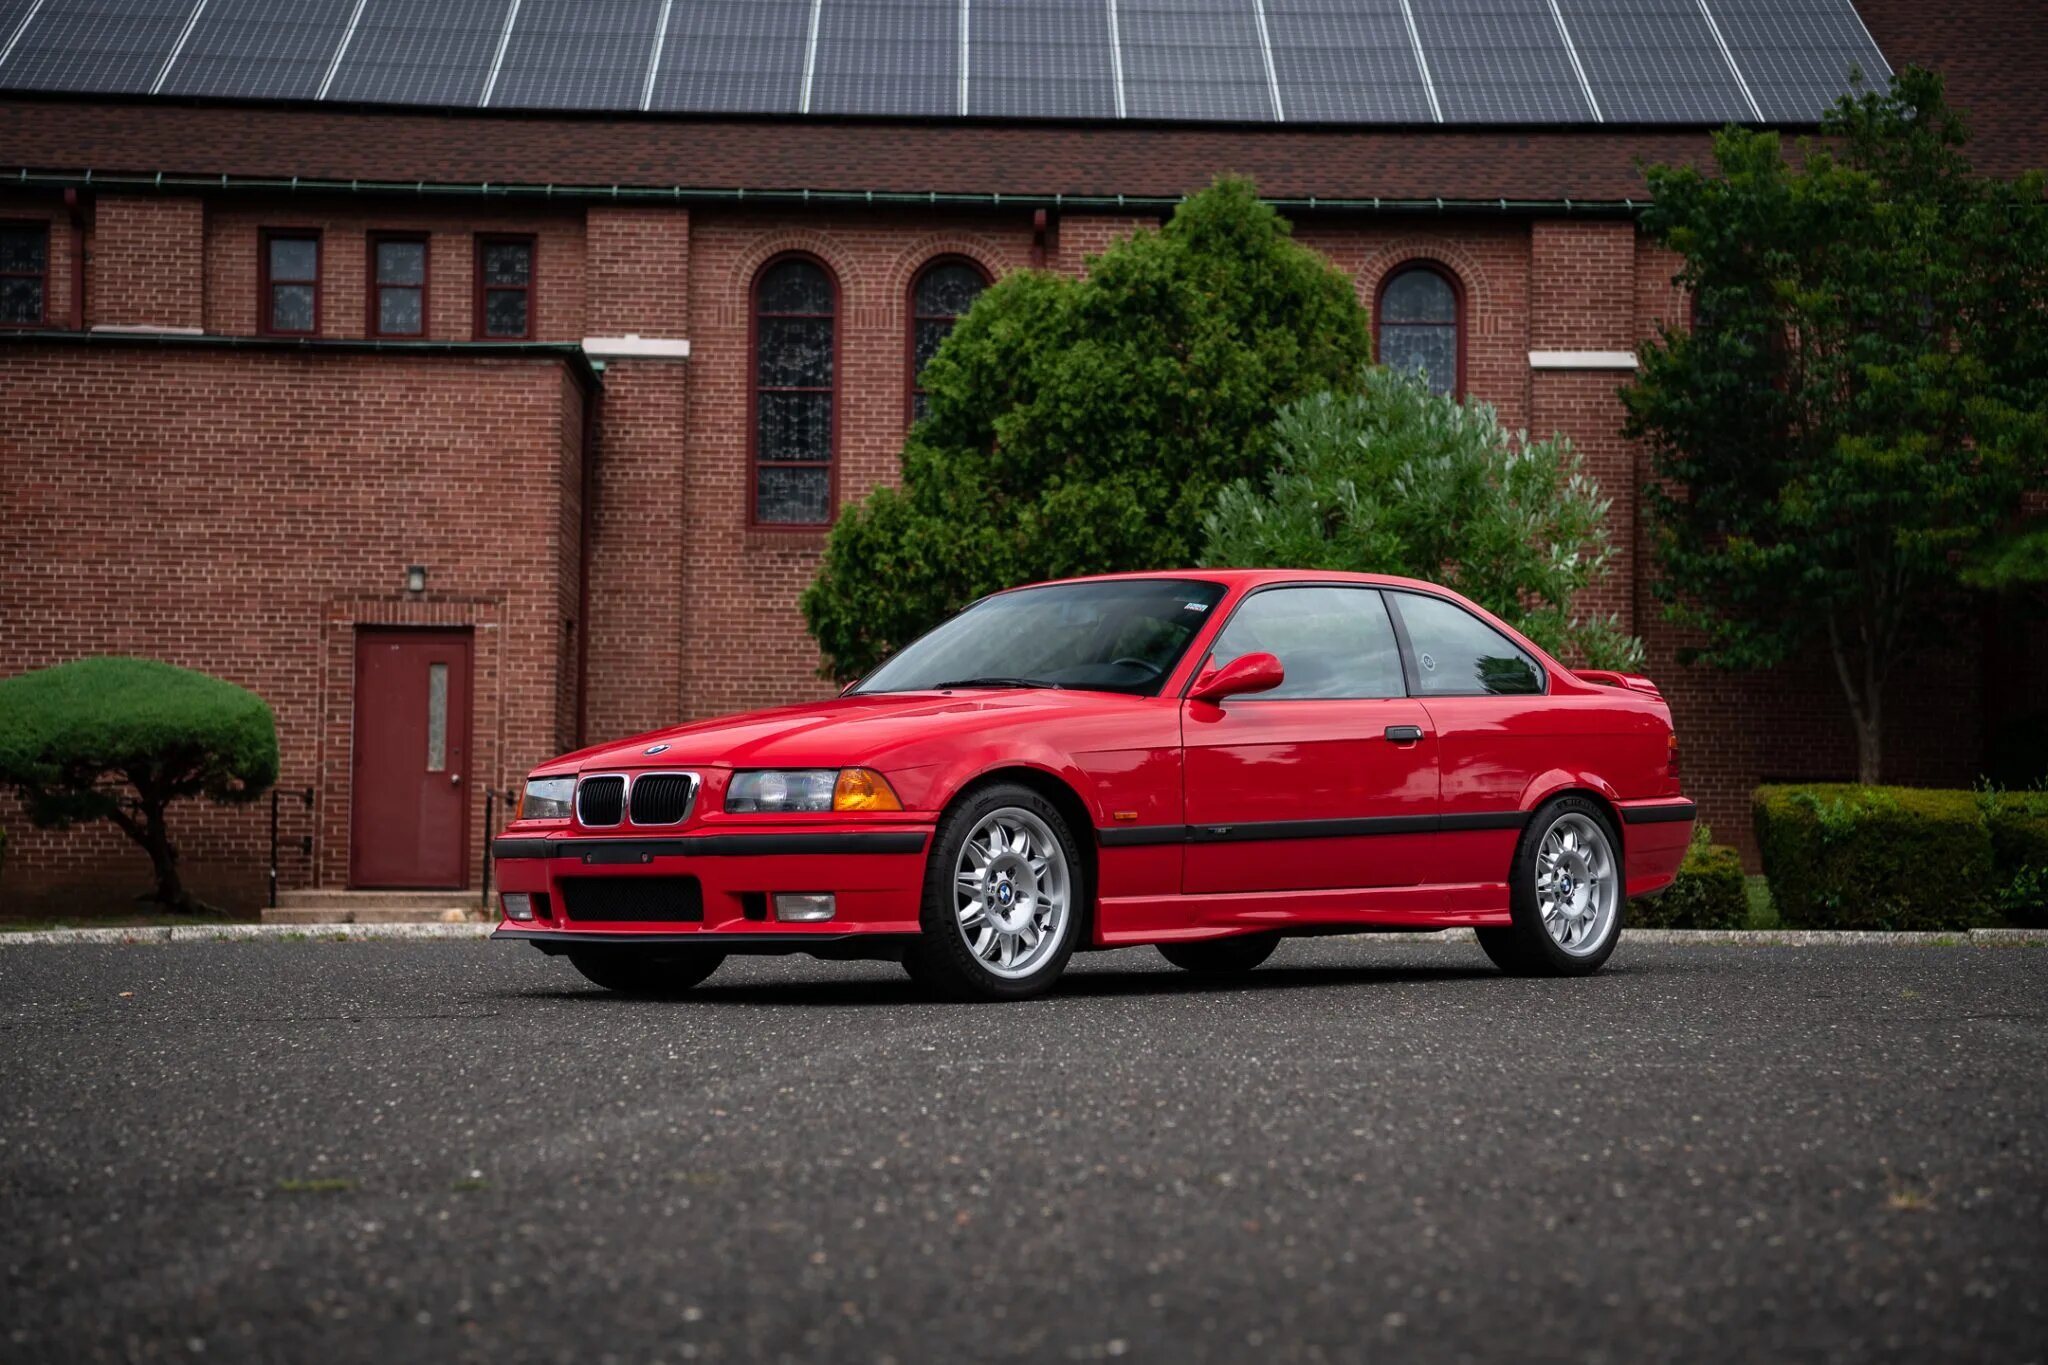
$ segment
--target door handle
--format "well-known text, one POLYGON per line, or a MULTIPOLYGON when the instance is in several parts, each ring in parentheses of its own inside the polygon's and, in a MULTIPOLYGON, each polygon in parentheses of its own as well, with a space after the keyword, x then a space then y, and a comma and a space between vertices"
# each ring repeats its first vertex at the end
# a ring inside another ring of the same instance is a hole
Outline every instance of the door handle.
POLYGON ((461 781, 461 776, 459 772, 450 772, 450 779, 451 785, 459 785, 461 781))
POLYGON ((1424 734, 1422 727, 1414 725, 1389 725, 1384 728, 1384 736, 1387 740, 1397 743, 1413 743, 1422 739, 1424 734))

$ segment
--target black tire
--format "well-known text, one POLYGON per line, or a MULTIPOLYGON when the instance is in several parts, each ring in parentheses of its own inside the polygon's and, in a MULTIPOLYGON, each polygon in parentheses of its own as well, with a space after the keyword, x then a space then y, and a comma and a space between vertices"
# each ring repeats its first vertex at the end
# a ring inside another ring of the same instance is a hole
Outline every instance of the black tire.
POLYGON ((1162 956, 1172 965, 1191 972, 1210 975, 1231 975, 1248 973, 1266 961, 1280 944, 1279 933, 1252 933, 1218 939, 1180 943, 1166 943, 1155 945, 1162 956))
POLYGON ((920 910, 921 933, 906 953, 905 968, 918 986, 946 998, 970 1001, 1004 1001, 1030 998, 1047 992, 1060 976, 1073 952, 1091 892, 1086 868, 1070 825, 1057 808, 1034 790, 1017 784, 997 783, 966 792, 940 819, 931 842, 920 910), (956 874, 970 837, 985 820, 1007 811, 1024 812, 1040 823, 1052 838, 1062 859, 1067 903, 1052 942, 1043 952, 1031 947, 1038 959, 1025 975, 1005 976, 983 961, 969 944, 955 904, 956 874))
POLYGON ((1506 973, 1518 976, 1579 977, 1597 972, 1613 952, 1621 933, 1626 910, 1626 877, 1622 839, 1606 809, 1597 802, 1581 796, 1563 796, 1544 803, 1527 824, 1510 869, 1511 926, 1481 928, 1477 930, 1478 941, 1490 959, 1506 973), (1545 928, 1538 902, 1537 878, 1539 853, 1545 837, 1568 816, 1591 821, 1606 837, 1612 857, 1616 891, 1612 920, 1604 934, 1585 951, 1569 952, 1560 946, 1545 928))
POLYGON ((589 981, 614 993, 641 998, 665 999, 679 997, 714 973, 726 957, 723 952, 701 951, 672 956, 652 956, 639 949, 590 949, 566 954, 571 965, 589 981))

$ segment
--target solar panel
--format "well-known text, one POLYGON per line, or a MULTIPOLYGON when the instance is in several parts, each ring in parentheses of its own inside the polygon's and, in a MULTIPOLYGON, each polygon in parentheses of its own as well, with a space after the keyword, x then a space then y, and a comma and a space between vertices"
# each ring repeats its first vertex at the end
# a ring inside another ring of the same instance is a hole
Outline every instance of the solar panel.
POLYGON ((367 0, 326 97, 329 101, 474 106, 483 94, 512 0, 436 0, 428 5, 414 0, 367 0))
POLYGON ((5 84, 6 57, 14 37, 34 8, 34 0, 0 0, 0 86, 5 84))
POLYGON ((1265 15, 1285 117, 1290 121, 1373 122, 1431 121, 1433 114, 1399 0, 1264 0, 1265 15))
POLYGON ((355 7, 355 0, 209 0, 175 61, 161 90, 166 94, 275 99, 310 99, 316 96, 355 7))
POLYGON ((1109 43, 1107 0, 983 0, 970 6, 968 105, 971 114, 992 116, 1110 118, 1116 115, 1114 79, 1109 43))
POLYGON ((959 0, 827 0, 821 9, 810 104, 810 112, 886 115, 942 115, 959 113, 959 0))
POLYGON ((1708 6, 1766 121, 1817 122, 1836 98, 1852 90, 1851 69, 1861 73, 1863 89, 1884 89, 1889 83, 1892 71, 1848 0, 1708 0, 1708 6))
POLYGON ((492 107, 639 109, 661 9, 660 0, 522 0, 490 100, 492 107))
POLYGON ((191 13, 196 0, 45 0, 0 71, 0 85, 15 89, 112 93, 148 93, 191 13))
POLYGON ((1590 121, 1592 114, 1547 0, 1409 0, 1444 119, 1448 122, 1528 123, 1590 121))
POLYGON ((795 112, 799 109, 811 9, 810 0, 674 0, 654 86, 651 108, 666 111, 745 112, 795 112))
POLYGON ((1126 110, 1128 117, 1188 120, 1271 121, 1274 117, 1272 97, 1251 0, 1119 0, 1117 7, 1126 110))
POLYGON ((1696 0, 1558 0, 1560 10, 1604 118, 1610 122, 1700 122, 1751 121, 1754 115, 1696 0))

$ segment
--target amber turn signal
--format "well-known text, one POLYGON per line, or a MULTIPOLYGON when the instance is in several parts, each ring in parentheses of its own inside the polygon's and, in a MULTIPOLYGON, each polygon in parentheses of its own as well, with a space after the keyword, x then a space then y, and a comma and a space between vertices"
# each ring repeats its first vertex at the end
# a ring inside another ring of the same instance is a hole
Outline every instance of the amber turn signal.
POLYGON ((834 788, 833 811, 901 811, 901 802, 887 781, 879 772, 865 768, 848 768, 840 771, 834 788))

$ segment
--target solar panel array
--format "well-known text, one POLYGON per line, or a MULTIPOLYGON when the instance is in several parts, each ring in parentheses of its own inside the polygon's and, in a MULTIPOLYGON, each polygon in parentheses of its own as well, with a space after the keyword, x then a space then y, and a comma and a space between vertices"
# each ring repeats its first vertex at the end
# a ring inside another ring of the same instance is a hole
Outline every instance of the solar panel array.
POLYGON ((725 113, 1250 122, 1501 124, 1815 122, 1840 94, 1885 85, 1892 72, 1849 0, 0 0, 0 90, 466 107, 725 113))

